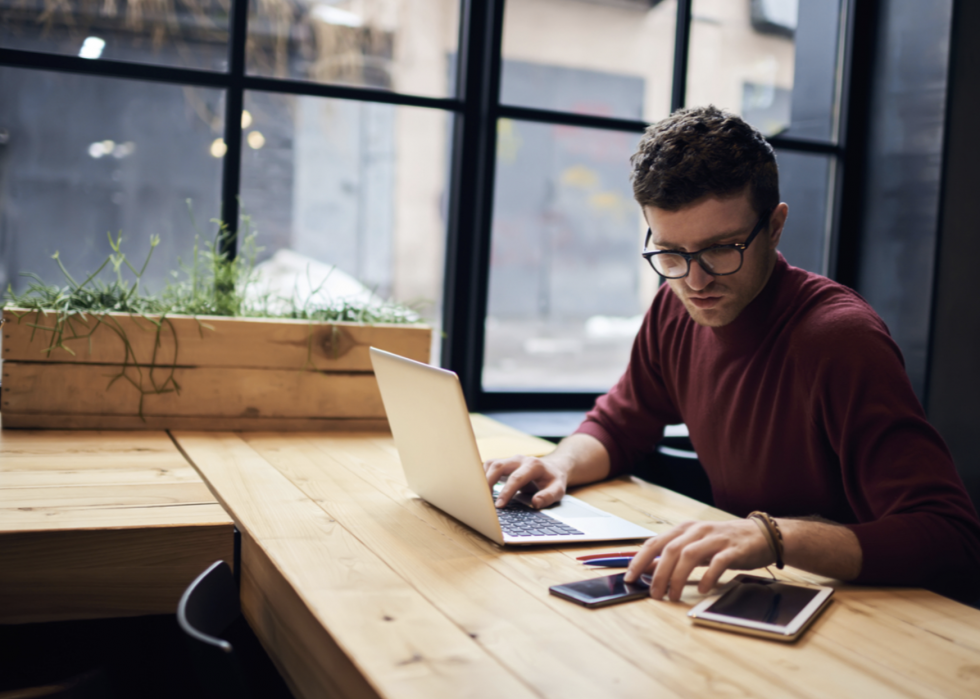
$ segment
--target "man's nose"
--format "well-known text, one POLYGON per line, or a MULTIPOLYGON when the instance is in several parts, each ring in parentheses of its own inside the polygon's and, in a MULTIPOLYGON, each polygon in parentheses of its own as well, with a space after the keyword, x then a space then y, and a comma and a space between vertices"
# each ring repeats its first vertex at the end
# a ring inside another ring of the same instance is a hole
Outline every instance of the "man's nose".
POLYGON ((713 282, 714 277, 705 271, 701 265, 696 261, 692 261, 689 274, 685 279, 689 288, 694 291, 700 291, 704 289, 713 282))

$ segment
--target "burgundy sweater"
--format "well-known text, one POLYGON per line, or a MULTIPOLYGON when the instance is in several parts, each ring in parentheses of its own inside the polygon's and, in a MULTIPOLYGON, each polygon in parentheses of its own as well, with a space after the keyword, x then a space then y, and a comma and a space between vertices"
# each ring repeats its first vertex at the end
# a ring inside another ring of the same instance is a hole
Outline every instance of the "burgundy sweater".
POLYGON ((638 458, 651 452, 667 424, 686 423, 695 449, 711 483, 716 506, 741 517, 756 509, 778 516, 817 515, 846 525, 857 535, 864 556, 858 583, 922 586, 971 602, 980 597, 980 523, 943 440, 927 421, 904 370, 904 362, 883 321, 857 293, 823 277, 789 266, 780 255, 768 284, 731 324, 717 329, 697 325, 666 284, 659 290, 638 334, 626 372, 608 394, 600 398, 577 431, 599 439, 610 454, 613 475, 627 471, 638 458))

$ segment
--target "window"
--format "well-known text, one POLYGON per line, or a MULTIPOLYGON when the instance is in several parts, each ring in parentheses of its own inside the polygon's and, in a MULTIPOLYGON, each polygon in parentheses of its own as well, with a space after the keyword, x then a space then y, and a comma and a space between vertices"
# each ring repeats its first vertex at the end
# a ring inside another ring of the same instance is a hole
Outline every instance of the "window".
POLYGON ((256 230, 266 273, 298 279, 336 271, 367 292, 416 305, 438 331, 432 359, 459 372, 472 409, 585 408, 621 374, 641 316, 658 284, 638 255, 645 227, 631 194, 628 159, 646 125, 685 105, 712 102, 741 114, 771 137, 781 167, 783 196, 792 211, 781 249, 792 264, 833 274, 844 146, 843 130, 850 6, 835 0, 458 0, 180 0, 172 3, 0 0, 0 281, 18 286, 25 268, 48 274, 54 249, 83 269, 104 257, 103 235, 122 231, 132 257, 139 257, 152 233, 161 235, 160 270, 189 254, 197 226, 206 233, 220 217, 236 228, 242 211, 256 230))

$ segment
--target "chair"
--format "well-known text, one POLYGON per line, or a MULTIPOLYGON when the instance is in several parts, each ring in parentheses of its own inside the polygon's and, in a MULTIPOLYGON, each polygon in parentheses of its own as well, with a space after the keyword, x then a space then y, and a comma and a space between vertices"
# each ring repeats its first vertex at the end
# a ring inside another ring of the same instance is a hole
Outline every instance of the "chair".
POLYGON ((237 588, 230 567, 223 561, 217 561, 194 580, 185 591, 179 603, 177 614, 178 623, 185 634, 198 676, 210 696, 240 699, 252 697, 241 662, 231 643, 220 638, 241 615, 237 588))

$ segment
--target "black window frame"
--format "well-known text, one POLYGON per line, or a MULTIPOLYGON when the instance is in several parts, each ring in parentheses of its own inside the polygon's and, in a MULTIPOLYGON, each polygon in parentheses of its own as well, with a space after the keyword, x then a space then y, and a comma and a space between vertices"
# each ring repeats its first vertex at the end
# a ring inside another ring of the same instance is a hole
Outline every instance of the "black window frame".
MULTIPOLYGON (((0 66, 71 73, 217 89, 225 91, 224 139, 227 149, 222 161, 221 216, 233 234, 238 224, 242 134, 241 115, 246 91, 280 93, 435 109, 454 114, 450 171, 443 307, 442 366, 458 373, 471 411, 543 410, 584 410, 590 408, 601 392, 563 391, 541 392, 488 391, 482 387, 482 375, 490 259, 497 122, 501 118, 642 134, 647 122, 514 106, 500 102, 501 52, 505 0, 461 0, 456 96, 445 98, 426 97, 383 90, 248 75, 245 62, 249 0, 231 0, 228 65, 227 73, 0 48, 0 66)), ((854 283, 862 206, 860 182, 864 168, 874 31, 878 22, 874 0, 842 0, 842 44, 840 56, 841 99, 837 142, 818 142, 777 136, 769 139, 775 149, 831 156, 834 166, 828 274, 845 283, 854 283)), ((678 0, 671 99, 671 111, 685 106, 692 0, 678 0)), ((226 249, 235 254, 233 236, 226 241, 226 249)))
MULTIPOLYGON (((507 105, 500 102, 501 46, 505 0, 467 0, 461 36, 461 54, 466 56, 465 70, 470 81, 459 90, 470 108, 457 135, 455 167, 462 167, 461 176, 469 178, 472 189, 462 193, 453 189, 444 292, 444 333, 442 365, 458 373, 471 411, 588 410, 603 392, 573 391, 524 391, 484 390, 482 380, 492 221, 496 122, 501 118, 569 126, 642 133, 648 124, 642 121, 594 116, 507 105), (460 158, 464 152, 478 156, 473 159, 460 158)), ((836 140, 824 142, 777 136, 768 139, 773 147, 782 151, 830 156, 833 174, 826 274, 836 279, 840 269, 844 283, 853 282, 860 233, 859 224, 862 207, 860 180, 864 169, 870 79, 877 11, 874 0, 842 0, 838 73, 840 97, 836 140)), ((671 112, 685 106, 693 0, 678 0, 671 96, 671 112)))

